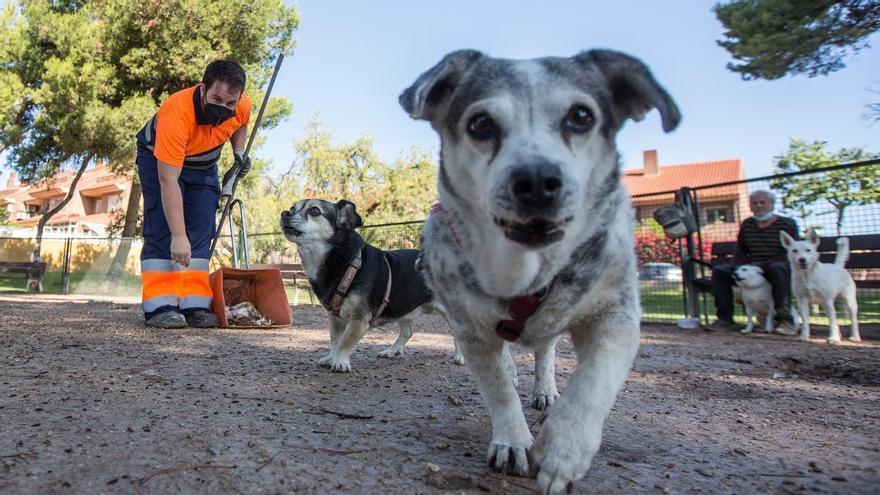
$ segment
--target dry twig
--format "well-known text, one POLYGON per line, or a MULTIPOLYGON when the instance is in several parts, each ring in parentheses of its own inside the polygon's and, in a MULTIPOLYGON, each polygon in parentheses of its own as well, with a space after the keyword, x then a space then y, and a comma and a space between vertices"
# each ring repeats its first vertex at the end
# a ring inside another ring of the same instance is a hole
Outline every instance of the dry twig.
POLYGON ((234 469, 239 466, 233 465, 223 465, 201 464, 193 465, 176 467, 159 469, 148 475, 142 478, 136 479, 135 482, 141 485, 144 484, 154 477, 162 475, 193 470, 204 469, 234 469))

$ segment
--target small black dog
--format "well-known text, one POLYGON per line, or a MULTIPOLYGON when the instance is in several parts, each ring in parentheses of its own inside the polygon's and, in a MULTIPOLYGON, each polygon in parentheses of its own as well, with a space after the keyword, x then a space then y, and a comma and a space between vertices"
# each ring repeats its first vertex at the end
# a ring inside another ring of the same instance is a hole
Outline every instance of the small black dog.
MULTIPOLYGON (((280 226, 286 238, 296 244, 311 286, 330 315, 331 339, 331 351, 319 363, 336 371, 351 372, 350 357, 356 345, 371 326, 380 326, 393 321, 398 321, 400 333, 395 343, 389 348, 379 353, 379 357, 398 357, 412 334, 412 322, 424 312, 442 312, 414 266, 419 255, 419 250, 409 249, 383 251, 365 242, 355 229, 363 224, 354 204, 344 200, 334 203, 319 199, 298 200, 289 210, 281 211, 280 226)), ((464 364, 456 344, 455 363, 464 364)))

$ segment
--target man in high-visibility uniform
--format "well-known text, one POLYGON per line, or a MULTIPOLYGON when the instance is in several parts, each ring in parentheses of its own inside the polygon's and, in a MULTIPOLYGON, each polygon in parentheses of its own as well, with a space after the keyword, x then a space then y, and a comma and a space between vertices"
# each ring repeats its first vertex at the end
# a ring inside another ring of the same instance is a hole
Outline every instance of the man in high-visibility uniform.
MULTIPOLYGON (((144 199, 143 246, 141 257, 144 314, 147 325, 162 328, 213 327, 219 324, 210 310, 212 291, 208 282, 210 246, 215 233, 215 216, 221 192, 218 174, 218 161, 223 144, 231 141, 240 177, 250 170, 250 160, 243 155, 251 109, 251 102, 244 93, 246 74, 240 65, 231 60, 218 60, 207 66, 201 83, 173 94, 162 103, 158 111, 137 134, 137 166, 144 199)), ((235 179, 227 172, 223 182, 235 179)))

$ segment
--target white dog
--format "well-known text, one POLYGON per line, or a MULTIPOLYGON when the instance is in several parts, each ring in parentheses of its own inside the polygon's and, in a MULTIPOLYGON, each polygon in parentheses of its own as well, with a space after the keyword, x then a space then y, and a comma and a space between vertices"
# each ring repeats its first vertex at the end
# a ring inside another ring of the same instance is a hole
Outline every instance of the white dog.
POLYGON ((470 49, 451 53, 415 81, 399 98, 402 106, 412 118, 429 121, 442 140, 438 185, 440 205, 424 224, 422 270, 430 288, 443 306, 488 408, 492 425, 492 438, 487 457, 490 467, 522 476, 535 472, 540 493, 561 493, 586 473, 601 442, 603 425, 626 378, 638 348, 641 316, 635 258, 633 209, 622 183, 615 136, 627 120, 639 120, 653 107, 659 110, 665 132, 674 129, 681 118, 677 106, 641 61, 616 51, 592 50, 568 58, 552 57, 528 60, 495 59, 470 49), (562 396, 553 404, 534 443, 517 393, 505 369, 504 341, 515 341, 536 349, 536 382, 552 383, 553 344, 562 333, 570 334, 579 364, 562 396))
POLYGON ((802 316, 800 340, 808 341, 810 336, 809 319, 810 303, 818 303, 822 306, 829 320, 829 342, 839 342, 841 338, 835 307, 835 298, 842 297, 852 322, 849 340, 856 342, 860 341, 858 318, 858 311, 856 287, 851 275, 845 270, 844 265, 849 253, 849 240, 845 237, 837 238, 837 252, 833 264, 819 262, 818 246, 820 241, 815 232, 811 230, 806 240, 797 241, 784 232, 780 232, 781 241, 787 252, 792 271, 792 289, 802 316))
POLYGON ((747 325, 741 333, 751 333, 754 327, 753 322, 754 317, 764 321, 765 331, 769 333, 773 331, 775 310, 771 286, 768 280, 764 277, 762 268, 755 265, 741 265, 734 271, 734 279, 740 290, 747 318, 747 325))

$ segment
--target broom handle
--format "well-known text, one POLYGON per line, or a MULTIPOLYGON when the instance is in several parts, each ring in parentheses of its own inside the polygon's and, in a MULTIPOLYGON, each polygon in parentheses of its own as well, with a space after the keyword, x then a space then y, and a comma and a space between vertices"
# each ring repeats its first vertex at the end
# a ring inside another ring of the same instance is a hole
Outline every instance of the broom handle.
MULTIPOLYGON (((245 149, 243 157, 248 157, 251 149, 272 89, 278 72, 284 57, 283 51, 278 56, 275 67, 263 99, 251 133, 245 149)), ((236 189, 240 178, 237 170, 235 170, 232 187, 230 190, 222 211, 220 221, 217 225, 217 229, 213 238, 208 260, 210 261, 213 257, 225 220, 229 213, 236 189)), ((221 193, 221 197, 228 195, 221 193)), ((245 231, 242 235, 248 235, 245 231)))

